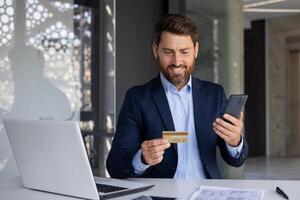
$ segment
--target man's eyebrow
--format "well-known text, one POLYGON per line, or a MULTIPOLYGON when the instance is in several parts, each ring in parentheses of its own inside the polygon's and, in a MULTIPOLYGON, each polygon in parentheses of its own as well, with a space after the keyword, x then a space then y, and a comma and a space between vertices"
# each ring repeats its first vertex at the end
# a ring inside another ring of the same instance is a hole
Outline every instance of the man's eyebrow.
MULTIPOLYGON (((174 52, 174 50, 173 49, 165 48, 161 48, 165 51, 170 51, 174 52)), ((192 49, 189 47, 187 48, 179 49, 180 51, 184 51, 192 49)))
POLYGON ((174 52, 174 50, 173 49, 165 48, 161 48, 165 51, 170 51, 174 52))
POLYGON ((190 50, 190 48, 184 48, 182 49, 179 50, 182 51, 190 50))

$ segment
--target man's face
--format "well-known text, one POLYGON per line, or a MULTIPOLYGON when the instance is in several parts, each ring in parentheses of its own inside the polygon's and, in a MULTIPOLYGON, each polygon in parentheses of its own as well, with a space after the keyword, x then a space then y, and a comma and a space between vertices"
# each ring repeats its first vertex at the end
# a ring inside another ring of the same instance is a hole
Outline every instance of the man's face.
POLYGON ((160 70, 169 81, 175 85, 179 91, 188 81, 190 76, 194 69, 195 64, 195 60, 197 56, 198 52, 198 43, 194 44, 190 36, 182 35, 178 35, 168 32, 163 32, 161 36, 161 40, 158 45, 153 41, 152 49, 155 57, 158 61, 160 66, 160 70))

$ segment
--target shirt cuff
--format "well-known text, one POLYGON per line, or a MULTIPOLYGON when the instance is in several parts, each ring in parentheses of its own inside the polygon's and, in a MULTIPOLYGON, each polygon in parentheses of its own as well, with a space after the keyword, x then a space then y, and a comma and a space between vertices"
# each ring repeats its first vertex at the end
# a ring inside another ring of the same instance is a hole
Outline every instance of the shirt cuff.
POLYGON ((243 146, 243 137, 241 137, 241 141, 239 145, 235 147, 231 146, 230 145, 226 143, 227 148, 230 154, 233 158, 238 158, 242 150, 243 146))
POLYGON ((135 155, 133 159, 132 164, 134 168, 136 174, 139 175, 140 175, 146 171, 150 166, 151 165, 144 164, 141 159, 142 154, 142 150, 140 149, 135 155))

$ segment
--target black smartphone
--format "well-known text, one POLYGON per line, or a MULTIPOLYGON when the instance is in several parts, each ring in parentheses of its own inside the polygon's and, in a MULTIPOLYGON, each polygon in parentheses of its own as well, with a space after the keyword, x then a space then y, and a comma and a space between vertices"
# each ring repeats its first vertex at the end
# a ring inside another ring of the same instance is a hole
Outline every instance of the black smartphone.
POLYGON ((228 103, 224 112, 224 114, 228 114, 234 116, 236 118, 240 118, 240 114, 247 100, 248 96, 249 95, 241 94, 234 94, 229 97, 229 99, 228 103))
POLYGON ((153 196, 143 196, 145 195, 138 197, 131 200, 177 200, 178 198, 171 197, 167 197, 153 196))

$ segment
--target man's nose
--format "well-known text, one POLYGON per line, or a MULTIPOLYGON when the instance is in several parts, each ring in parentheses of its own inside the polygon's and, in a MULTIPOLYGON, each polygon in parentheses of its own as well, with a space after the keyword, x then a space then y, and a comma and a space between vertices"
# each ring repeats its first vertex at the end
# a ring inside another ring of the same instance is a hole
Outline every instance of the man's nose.
POLYGON ((178 66, 182 64, 181 56, 177 54, 174 54, 173 61, 172 59, 172 64, 178 66))

